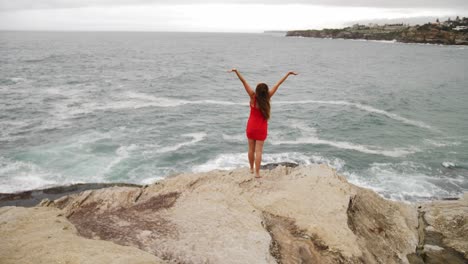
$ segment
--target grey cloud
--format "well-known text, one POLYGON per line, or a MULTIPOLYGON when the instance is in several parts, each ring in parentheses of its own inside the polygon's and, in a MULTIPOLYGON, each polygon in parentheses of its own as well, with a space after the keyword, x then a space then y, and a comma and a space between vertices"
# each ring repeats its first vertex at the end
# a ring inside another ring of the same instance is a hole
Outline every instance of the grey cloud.
POLYGON ((171 5, 178 4, 200 4, 205 3, 236 4, 302 4, 313 5, 336 6, 370 7, 393 8, 435 8, 468 9, 468 0, 353 0, 292 0, 288 1, 282 0, 227 0, 223 1, 209 0, 0 0, 0 10, 44 9, 65 8, 74 8, 98 6, 136 5, 153 4, 171 5))

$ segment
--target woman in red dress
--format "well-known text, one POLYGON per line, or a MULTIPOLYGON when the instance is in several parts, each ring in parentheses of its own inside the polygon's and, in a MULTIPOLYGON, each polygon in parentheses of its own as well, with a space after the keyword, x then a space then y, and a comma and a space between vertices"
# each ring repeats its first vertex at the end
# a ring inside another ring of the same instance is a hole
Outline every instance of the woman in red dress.
POLYGON ((260 167, 262 156, 264 142, 267 136, 268 125, 268 121, 270 117, 270 99, 275 93, 281 84, 286 80, 289 75, 297 75, 297 73, 290 71, 270 90, 265 83, 259 83, 256 88, 255 93, 236 68, 229 71, 231 72, 235 72, 242 83, 246 91, 250 97, 250 115, 247 123, 246 134, 247 135, 249 148, 248 155, 251 173, 254 173, 254 162, 255 164, 255 177, 260 179, 260 167))

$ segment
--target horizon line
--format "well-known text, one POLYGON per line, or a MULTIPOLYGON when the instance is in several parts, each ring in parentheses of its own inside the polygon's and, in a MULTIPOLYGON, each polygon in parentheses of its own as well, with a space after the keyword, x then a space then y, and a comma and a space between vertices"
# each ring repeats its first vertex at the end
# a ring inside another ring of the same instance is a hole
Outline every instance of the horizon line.
POLYGON ((51 29, 0 29, 0 32, 51 32, 74 33, 72 32, 81 33, 95 33, 93 32, 110 33, 116 32, 125 33, 205 33, 228 34, 260 34, 271 31, 282 31, 286 32, 290 30, 274 30, 252 31, 189 31, 167 30, 79 30, 75 29, 65 30, 59 29, 61 30, 51 29))

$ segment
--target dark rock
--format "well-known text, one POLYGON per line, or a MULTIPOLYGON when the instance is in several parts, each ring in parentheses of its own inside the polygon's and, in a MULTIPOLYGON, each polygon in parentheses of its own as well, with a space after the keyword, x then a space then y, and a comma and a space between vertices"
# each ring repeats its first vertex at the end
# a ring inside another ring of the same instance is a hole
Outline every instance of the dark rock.
POLYGON ((279 166, 289 167, 290 168, 294 168, 298 166, 299 166, 299 164, 290 162, 281 162, 277 163, 269 163, 261 166, 261 169, 266 170, 271 170, 279 166))
POLYGON ((141 203, 137 203, 129 207, 116 207, 115 209, 99 210, 103 203, 94 201, 83 203, 69 214, 68 220, 74 224, 79 234, 84 237, 89 238, 98 238, 104 240, 112 241, 117 244, 137 247, 144 250, 145 248, 144 242, 141 237, 142 232, 146 232, 153 237, 160 237, 177 236, 175 224, 166 218, 160 211, 170 208, 174 205, 181 193, 173 192, 154 196, 141 203))
POLYGON ((327 245, 316 235, 308 235, 306 231, 299 228, 295 223, 294 219, 289 218, 272 214, 267 212, 263 212, 263 226, 270 235, 272 239, 269 249, 271 254, 275 259, 277 263, 358 263, 357 259, 347 259, 338 252, 331 251, 327 245))
POLYGON ((457 264, 468 263, 468 259, 462 253, 447 245, 446 238, 442 232, 448 233, 444 228, 448 227, 451 232, 463 233, 463 231, 466 226, 466 222, 462 219, 458 225, 457 225, 450 221, 451 217, 445 217, 445 215, 435 221, 433 214, 430 219, 431 223, 437 223, 436 227, 431 225, 431 229, 428 229, 429 224, 425 217, 427 212, 434 214, 434 208, 438 208, 435 211, 447 210, 447 206, 450 209, 453 205, 442 202, 435 201, 435 204, 426 205, 424 209, 420 206, 418 210, 419 225, 418 228, 419 243, 415 253, 409 254, 407 257, 410 264, 419 264, 424 263, 428 264, 445 263, 457 264))
POLYGON ((0 207, 7 206, 13 206, 32 207, 38 205, 42 200, 47 199, 51 201, 55 200, 61 197, 76 193, 82 192, 88 190, 92 190, 117 186, 140 187, 140 185, 123 183, 88 183, 84 184, 77 184, 66 186, 60 186, 44 189, 27 191, 15 193, 0 193, 0 207))

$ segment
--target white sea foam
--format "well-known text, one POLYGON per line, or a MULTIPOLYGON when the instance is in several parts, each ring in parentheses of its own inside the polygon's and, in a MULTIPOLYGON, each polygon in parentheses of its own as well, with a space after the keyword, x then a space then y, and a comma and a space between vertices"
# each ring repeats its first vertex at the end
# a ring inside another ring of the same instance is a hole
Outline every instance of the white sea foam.
POLYGON ((291 120, 289 123, 289 127, 296 128, 299 130, 300 130, 301 134, 305 136, 310 136, 315 135, 317 134, 317 130, 313 127, 308 125, 301 121, 297 120, 291 120))
POLYGON ((337 101, 309 100, 303 100, 299 101, 278 101, 274 104, 309 104, 314 103, 318 104, 341 105, 353 107, 357 108, 361 110, 386 116, 387 117, 404 123, 423 128, 430 129, 434 129, 428 125, 421 121, 413 120, 400 116, 396 114, 392 113, 366 105, 344 101, 337 101))
POLYGON ((452 197, 458 195, 456 190, 450 191, 442 186, 452 185, 451 190, 455 186, 459 186, 459 179, 440 176, 431 176, 423 173, 424 168, 410 162, 403 162, 398 164, 386 163, 373 163, 367 170, 359 172, 340 172, 346 176, 351 183, 364 187, 372 189, 386 197, 395 200, 415 200, 428 199, 434 197, 452 197))
POLYGON ((32 163, 21 161, 13 161, 0 157, 0 193, 11 193, 24 190, 36 189, 58 184, 58 182, 60 175, 47 171, 32 163))
MULTIPOLYGON (((336 169, 341 169, 345 164, 343 160, 339 159, 328 159, 324 157, 318 155, 314 155, 308 156, 301 153, 293 152, 289 152, 287 153, 283 153, 271 154, 267 153, 263 154, 262 159, 262 164, 273 163, 286 162, 290 162, 297 163, 303 165, 307 165, 315 163, 324 163, 336 169)), ((239 153, 221 154, 214 158, 207 161, 206 163, 195 166, 192 169, 193 172, 205 172, 213 170, 229 170, 242 167, 248 167, 249 165, 247 154, 246 152, 244 153, 239 153)))
POLYGON ((461 144, 461 142, 453 141, 455 142, 449 142, 443 141, 445 142, 439 141, 438 141, 430 139, 424 139, 425 142, 430 145, 438 147, 455 146, 456 146, 461 144))
POLYGON ((317 136, 315 128, 308 126, 302 122, 296 121, 291 121, 289 126, 294 128, 298 128, 301 132, 302 136, 293 140, 284 139, 279 131, 272 130, 270 133, 271 137, 270 141, 272 145, 302 145, 306 144, 319 145, 328 145, 336 148, 357 151, 370 154, 382 155, 392 157, 400 157, 408 155, 420 150, 414 147, 406 148, 384 149, 380 147, 362 145, 344 141, 334 141, 321 139, 317 136))
POLYGON ((230 142, 247 142, 247 139, 245 134, 238 134, 234 135, 222 134, 223 139, 230 142))
POLYGON ((57 181, 49 180, 41 175, 37 175, 31 174, 29 175, 25 175, 17 176, 11 179, 7 182, 0 182, 0 193, 12 193, 20 191, 36 189, 42 188, 46 188, 50 186, 58 185, 59 183, 57 181))
POLYGON ((452 168, 456 167, 456 164, 453 162, 448 161, 444 161, 443 163, 442 161, 442 166, 446 168, 452 168))
POLYGON ((151 106, 162 107, 175 107, 191 103, 190 101, 172 98, 162 97, 157 97, 149 94, 138 92, 125 92, 120 98, 124 100, 117 101, 125 108, 138 108, 151 106), (135 99, 137 100, 130 101, 126 100, 128 98, 135 99))
POLYGON ((109 163, 106 167, 105 171, 108 172, 112 170, 112 168, 118 164, 123 160, 127 159, 131 154, 131 152, 137 149, 137 145, 133 144, 132 144, 128 146, 121 146, 115 151, 116 157, 116 158, 109 163))
POLYGON ((181 136, 186 137, 190 137, 193 139, 192 140, 184 142, 182 142, 172 146, 169 146, 161 148, 156 151, 157 153, 161 153, 172 152, 184 147, 188 146, 193 145, 201 141, 205 138, 207 134, 203 132, 200 132, 196 133, 192 133, 184 134, 181 136))
POLYGON ((139 183, 145 185, 152 184, 156 182, 164 179, 164 177, 149 177, 151 178, 146 178, 139 181, 139 183))
MULTIPOLYGON (((188 104, 197 105, 201 104, 224 105, 248 105, 247 102, 242 103, 226 101, 216 100, 185 100, 173 98, 163 97, 157 97, 149 94, 138 92, 126 92, 124 98, 128 98, 137 99, 143 101, 140 106, 134 106, 134 108, 146 107, 150 106, 159 107, 175 107, 188 104)), ((124 100, 120 102, 125 102, 124 100)))
POLYGON ((116 135, 114 132, 92 132, 90 133, 80 134, 66 140, 45 146, 41 146, 29 148, 24 155, 27 155, 31 161, 18 161, 2 158, 0 156, 0 192, 13 192, 48 187, 52 185, 59 185, 70 184, 78 182, 103 182, 107 181, 109 176, 111 177, 119 172, 122 162, 134 156, 134 153, 140 148, 135 144, 117 146, 112 142, 116 135), (115 152, 108 151, 116 146, 115 152))
POLYGON ((27 81, 27 79, 20 77, 11 77, 13 78, 8 78, 15 83, 23 82, 27 81))
POLYGON ((305 138, 300 138, 296 140, 283 140, 271 141, 271 144, 276 145, 302 145, 306 144, 323 145, 328 145, 336 148, 349 150, 353 150, 365 153, 371 154, 382 155, 392 157, 402 157, 416 152, 419 150, 416 148, 407 149, 401 148, 397 148, 389 150, 379 148, 356 144, 348 142, 342 141, 332 141, 320 139, 316 137, 312 136, 305 138))
MULTIPOLYGON (((64 100, 56 105, 56 109, 55 114, 63 119, 71 118, 96 111, 116 110, 127 109, 137 109, 149 107, 168 108, 177 107, 185 105, 220 105, 224 106, 229 105, 248 105, 248 103, 240 103, 227 101, 213 100, 196 100, 192 101, 174 98, 158 96, 154 96, 149 94, 138 92, 126 92, 118 95, 114 98, 110 98, 105 101, 97 102, 88 102, 83 100, 79 101, 77 106, 69 106, 73 104, 67 100, 64 100)), ((75 98, 74 100, 79 100, 75 98)))
POLYGON ((237 102, 224 101, 214 100, 202 100, 198 101, 189 102, 192 104, 205 104, 222 105, 237 105, 246 106, 249 104, 246 102, 241 103, 237 102))
POLYGON ((106 139, 110 139, 114 136, 113 132, 109 132, 91 131, 91 132, 75 135, 74 137, 69 139, 69 142, 64 142, 65 145, 72 148, 83 148, 85 145, 96 142, 100 140, 106 139))

